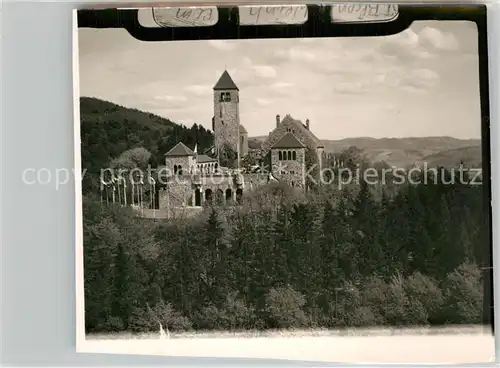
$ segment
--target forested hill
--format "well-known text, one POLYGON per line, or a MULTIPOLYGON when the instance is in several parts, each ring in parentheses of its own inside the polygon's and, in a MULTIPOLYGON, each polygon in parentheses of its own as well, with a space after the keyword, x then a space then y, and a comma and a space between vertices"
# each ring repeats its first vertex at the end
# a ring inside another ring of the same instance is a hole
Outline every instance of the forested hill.
POLYGON ((94 98, 82 97, 80 101, 81 118, 82 168, 87 170, 83 183, 83 191, 87 192, 98 185, 98 177, 101 169, 108 167, 112 159, 117 157, 125 151, 132 148, 143 147, 151 153, 151 164, 153 168, 158 163, 163 161, 165 153, 180 141, 191 147, 197 144, 200 150, 208 149, 214 140, 211 132, 200 125, 196 124, 189 128, 153 114, 125 107, 106 101, 94 98))

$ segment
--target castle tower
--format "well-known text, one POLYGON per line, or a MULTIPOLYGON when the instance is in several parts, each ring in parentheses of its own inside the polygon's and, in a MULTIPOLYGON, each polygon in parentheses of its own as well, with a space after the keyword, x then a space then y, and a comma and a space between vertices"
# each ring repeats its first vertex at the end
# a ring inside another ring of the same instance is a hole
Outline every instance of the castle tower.
POLYGON ((233 150, 238 154, 238 161, 240 156, 240 134, 239 130, 240 126, 239 109, 239 90, 227 71, 224 71, 216 84, 213 88, 214 94, 214 116, 213 123, 216 154, 227 144, 233 150))

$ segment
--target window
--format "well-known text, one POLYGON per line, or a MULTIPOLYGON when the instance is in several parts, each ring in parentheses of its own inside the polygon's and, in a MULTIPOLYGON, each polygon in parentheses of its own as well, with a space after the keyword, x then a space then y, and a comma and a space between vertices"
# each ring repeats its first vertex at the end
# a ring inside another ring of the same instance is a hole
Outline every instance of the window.
POLYGON ((231 96, 230 92, 222 92, 220 95, 219 103, 220 102, 231 102, 231 96))
POLYGON ((182 167, 180 164, 178 167, 178 175, 183 175, 182 168, 182 167))
POLYGON ((177 174, 178 169, 177 165, 174 165, 174 174, 177 174))
POLYGON ((296 157, 296 151, 293 151, 292 154, 292 159, 294 160, 298 159, 296 157))
POLYGON ((280 161, 283 160, 283 156, 281 151, 279 151, 279 159, 280 161))
POLYGON ((290 151, 288 151, 288 160, 292 160, 292 152, 290 151))

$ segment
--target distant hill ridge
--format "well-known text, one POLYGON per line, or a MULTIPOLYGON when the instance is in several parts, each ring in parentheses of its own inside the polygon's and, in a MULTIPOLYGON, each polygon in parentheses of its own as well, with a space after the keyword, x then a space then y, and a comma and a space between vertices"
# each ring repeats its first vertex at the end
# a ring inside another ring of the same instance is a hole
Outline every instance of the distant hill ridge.
MULTIPOLYGON (((139 146, 143 146, 152 152, 158 162, 162 161, 164 152, 174 146, 177 142, 182 141, 192 148, 197 143, 200 150, 211 146, 213 138, 212 133, 200 125, 189 128, 158 115, 95 98, 81 97, 80 102, 82 129, 82 157, 92 171, 96 171, 119 154, 127 149, 139 146)), ((447 136, 441 137, 374 138, 370 137, 347 138, 338 140, 322 140, 326 153, 338 153, 351 146, 355 146, 363 150, 370 161, 385 161, 391 165, 402 167, 424 161, 445 166, 458 164, 462 161, 477 164, 481 162, 481 141, 477 139, 463 140, 447 136)), ((267 136, 249 138, 249 147, 257 147, 267 136)))
MULTIPOLYGON (((358 147, 363 150, 370 161, 377 162, 384 161, 391 165, 399 167, 405 167, 414 163, 420 163, 425 161, 430 165, 452 166, 457 165, 462 161, 477 164, 481 162, 481 140, 477 139, 459 139, 447 136, 430 136, 425 137, 382 138, 362 137, 347 138, 338 140, 322 140, 325 147, 325 152, 330 153, 339 153, 343 150, 352 146, 358 147)), ((259 136, 250 138, 252 145, 256 146, 266 138, 265 136, 259 136)))

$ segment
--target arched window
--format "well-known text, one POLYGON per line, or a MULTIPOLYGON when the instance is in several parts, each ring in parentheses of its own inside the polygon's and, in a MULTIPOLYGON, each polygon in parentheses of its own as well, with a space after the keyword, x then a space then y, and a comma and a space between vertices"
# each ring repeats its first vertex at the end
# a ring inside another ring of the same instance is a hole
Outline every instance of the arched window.
POLYGON ((294 160, 298 159, 296 157, 296 151, 293 151, 292 154, 292 159, 294 160))
POLYGON ((282 153, 283 152, 279 151, 279 160, 281 161, 283 158, 282 153))
POLYGON ((290 151, 288 151, 288 160, 292 160, 292 152, 290 151))
POLYGON ((182 167, 180 164, 178 167, 178 175, 183 175, 182 168, 182 167))
POLYGON ((174 174, 177 174, 178 169, 177 165, 174 165, 174 174))
POLYGON ((241 188, 238 188, 236 191, 236 200, 240 203, 242 199, 243 191, 241 188))
POLYGON ((212 190, 210 189, 206 189, 205 194, 205 199, 207 203, 211 204, 212 202, 212 190))
POLYGON ((201 193, 200 189, 196 189, 195 192, 195 201, 194 205, 197 206, 201 206, 201 193))
POLYGON ((218 189, 216 192, 216 202, 219 206, 220 205, 223 203, 224 197, 224 193, 222 189, 218 189))
POLYGON ((231 201, 232 199, 232 191, 229 187, 226 191, 226 201, 231 201))

